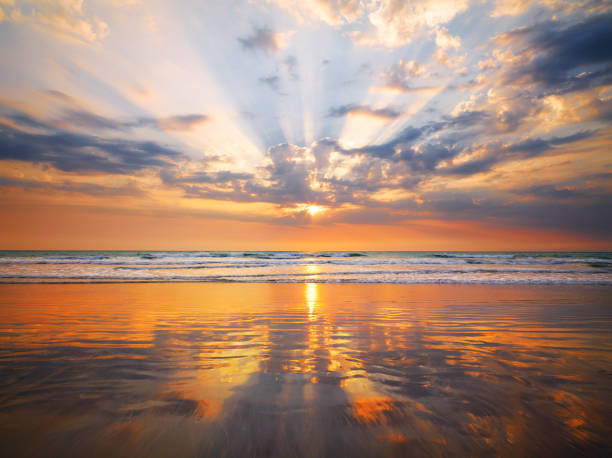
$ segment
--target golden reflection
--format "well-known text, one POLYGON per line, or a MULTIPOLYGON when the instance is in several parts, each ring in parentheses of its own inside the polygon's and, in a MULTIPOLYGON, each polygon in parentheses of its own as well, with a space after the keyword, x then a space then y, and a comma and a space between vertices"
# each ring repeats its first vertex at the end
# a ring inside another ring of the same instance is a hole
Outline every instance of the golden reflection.
MULTIPOLYGON (((134 441, 134 450, 150 450, 162 436, 169 447, 193 444, 196 455, 213 455, 229 446, 222 431, 255 430, 259 433, 233 436, 230 445, 243 442, 257 448, 276 441, 277 421, 297 429, 307 414, 312 429, 301 450, 282 449, 288 455, 324 455, 324 450, 308 450, 311 443, 339 437, 359 437, 382 456, 392 446, 411 446, 421 455, 510 454, 510 446, 532 454, 546 446, 561 457, 567 444, 578 444, 587 452, 597 451, 597 444, 608 444, 606 416, 611 402, 601 395, 608 387, 610 330, 596 305, 609 302, 609 289, 573 289, 421 285, 328 285, 309 282, 304 284, 8 285, 0 286, 0 368, 9 374, 0 389, 14 410, 0 409, 0 424, 12 425, 0 438, 13 441, 11 431, 33 438, 45 426, 53 437, 70 439, 60 425, 92 418, 80 431, 93 445, 134 441), (47 426, 46 406, 60 417, 47 426), (580 314, 582 319, 569 322, 557 317, 580 314), (109 408, 122 420, 108 424, 109 408), (582 304, 579 309, 567 308, 563 303, 582 304), (165 432, 170 424, 178 425, 171 435, 165 432), (525 399, 538 399, 535 409, 525 399), (78 370, 84 377, 69 377, 78 370)), ((237 457, 252 454, 254 449, 231 449, 237 457)), ((45 451, 43 438, 34 445, 45 451)))
POLYGON ((318 299, 318 283, 307 283, 305 286, 305 297, 309 312, 309 318, 311 321, 315 318, 314 314, 318 299))
POLYGON ((306 279, 308 280, 315 279, 320 272, 321 272, 321 269, 319 265, 315 264, 308 264, 304 266, 304 273, 307 274, 306 279))
POLYGON ((381 397, 383 398, 363 399, 355 400, 353 403, 353 415, 358 422, 365 425, 377 425, 386 424, 390 416, 394 410, 394 403, 392 399, 387 397, 381 397))

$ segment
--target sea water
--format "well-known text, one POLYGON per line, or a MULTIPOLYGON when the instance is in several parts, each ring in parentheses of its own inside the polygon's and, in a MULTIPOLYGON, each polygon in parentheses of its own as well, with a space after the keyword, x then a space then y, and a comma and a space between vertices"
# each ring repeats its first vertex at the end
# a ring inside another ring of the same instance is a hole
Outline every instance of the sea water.
POLYGON ((388 283, 411 284, 444 283, 489 284, 612 284, 612 253, 598 252, 364 252, 228 251, 1 251, 0 256, 0 282, 177 282, 240 282, 319 283, 388 283))

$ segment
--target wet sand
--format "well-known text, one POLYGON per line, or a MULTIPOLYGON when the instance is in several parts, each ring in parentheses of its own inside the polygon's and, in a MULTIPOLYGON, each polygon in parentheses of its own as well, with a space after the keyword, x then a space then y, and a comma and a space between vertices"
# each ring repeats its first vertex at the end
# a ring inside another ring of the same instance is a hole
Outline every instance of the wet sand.
POLYGON ((94 284, 0 285, 0 456, 282 456, 607 456, 612 448, 612 286, 502 286, 478 285, 249 284, 209 283, 205 284, 94 284))

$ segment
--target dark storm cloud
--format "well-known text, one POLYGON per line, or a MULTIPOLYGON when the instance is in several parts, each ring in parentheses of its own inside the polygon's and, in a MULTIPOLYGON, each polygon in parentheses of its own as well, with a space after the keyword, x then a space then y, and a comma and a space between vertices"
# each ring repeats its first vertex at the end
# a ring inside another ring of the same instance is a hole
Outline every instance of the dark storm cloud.
POLYGON ((259 50, 269 54, 277 52, 280 47, 277 36, 271 29, 265 27, 255 29, 251 35, 243 38, 239 38, 238 40, 244 49, 255 51, 259 50))
POLYGON ((0 126, 0 160, 15 160, 49 164, 60 170, 68 172, 87 172, 121 174, 129 174, 148 168, 168 165, 172 160, 182 158, 183 154, 171 148, 149 141, 140 142, 127 140, 109 139, 60 131, 42 134, 33 134, 6 126, 0 126))

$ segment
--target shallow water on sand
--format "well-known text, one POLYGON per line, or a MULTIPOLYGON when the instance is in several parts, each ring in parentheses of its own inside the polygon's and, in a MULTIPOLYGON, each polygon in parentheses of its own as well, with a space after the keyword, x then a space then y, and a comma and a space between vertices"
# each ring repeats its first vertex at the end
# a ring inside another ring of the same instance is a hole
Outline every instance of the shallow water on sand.
POLYGON ((7 456, 448 456, 532 455, 537 456, 608 455, 612 448, 612 288, 608 286, 557 286, 292 284, 179 284, 0 285, 0 455, 7 456))

